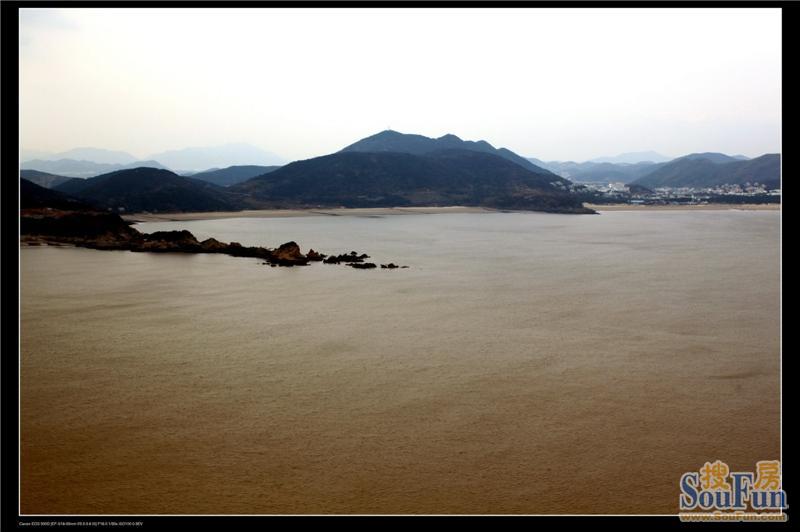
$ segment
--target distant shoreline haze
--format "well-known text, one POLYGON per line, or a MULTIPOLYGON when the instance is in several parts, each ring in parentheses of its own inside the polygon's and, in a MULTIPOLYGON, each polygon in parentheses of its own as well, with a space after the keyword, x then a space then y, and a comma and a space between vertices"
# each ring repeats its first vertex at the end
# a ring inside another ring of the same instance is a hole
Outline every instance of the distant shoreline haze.
POLYGON ((163 151, 151 154, 143 158, 138 158, 128 152, 89 147, 75 148, 60 152, 22 149, 20 159, 24 168, 53 172, 72 177, 90 177, 110 171, 145 166, 169 169, 178 173, 201 172, 239 165, 257 165, 270 166, 281 165, 287 162, 284 158, 247 143, 233 143, 217 146, 193 147, 163 151))

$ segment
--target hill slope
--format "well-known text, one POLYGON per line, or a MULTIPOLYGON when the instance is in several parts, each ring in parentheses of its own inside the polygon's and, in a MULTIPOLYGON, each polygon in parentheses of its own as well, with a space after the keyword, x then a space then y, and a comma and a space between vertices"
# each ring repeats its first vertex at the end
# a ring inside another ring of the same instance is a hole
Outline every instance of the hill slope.
POLYGON ((90 209, 89 205, 77 199, 57 191, 46 188, 24 178, 20 178, 20 209, 44 208, 45 207, 68 210, 83 210, 90 209))
POLYGON ((118 171, 87 179, 73 179, 56 187, 56 190, 105 208, 122 209, 131 212, 147 211, 152 212, 201 211, 227 210, 240 208, 241 200, 220 187, 202 181, 180 176, 167 170, 146 167, 118 171))
POLYGON ((496 149, 486 141, 465 141, 454 135, 450 134, 435 139, 415 134, 405 134, 390 130, 387 130, 358 141, 344 148, 341 152, 392 152, 422 155, 437 151, 448 150, 465 150, 493 154, 515 163, 531 171, 541 173, 548 173, 550 172, 538 167, 528 160, 505 148, 496 149))
POLYGON ((34 159, 22 163, 22 169, 37 170, 43 172, 50 173, 62 176, 84 178, 97 176, 114 171, 140 167, 165 168, 162 164, 156 161, 138 161, 133 163, 123 164, 118 164, 98 163, 86 160, 65 159, 51 160, 34 159))
POLYGON ((694 153, 684 156, 678 159, 702 159, 710 161, 718 164, 722 164, 730 162, 734 162, 738 160, 734 157, 722 153, 714 152, 704 152, 700 153, 694 153))
POLYGON ((280 166, 269 166, 243 165, 241 166, 231 166, 227 168, 210 170, 190 175, 192 178, 212 183, 219 186, 230 186, 247 180, 254 177, 268 173, 280 168, 280 166))
POLYGON ((52 188, 61 184, 71 179, 70 177, 62 176, 36 170, 24 169, 20 171, 20 177, 45 188, 52 188))
POLYGON ((567 181, 548 172, 535 173, 497 155, 467 150, 444 150, 418 155, 407 153, 346 151, 289 164, 275 171, 231 187, 233 191, 249 195, 263 206, 333 206, 356 207, 429 206, 465 205, 538 210, 557 212, 588 212, 577 199, 562 188, 568 185, 567 181))
POLYGON ((710 159, 694 154, 690 156, 680 158, 660 166, 652 172, 638 179, 633 183, 651 188, 664 187, 693 187, 697 188, 712 187, 727 184, 761 183, 770 188, 780 188, 780 154, 768 154, 749 160, 739 160, 732 158, 726 162, 715 163, 714 160, 724 161, 725 159, 715 157, 710 159))

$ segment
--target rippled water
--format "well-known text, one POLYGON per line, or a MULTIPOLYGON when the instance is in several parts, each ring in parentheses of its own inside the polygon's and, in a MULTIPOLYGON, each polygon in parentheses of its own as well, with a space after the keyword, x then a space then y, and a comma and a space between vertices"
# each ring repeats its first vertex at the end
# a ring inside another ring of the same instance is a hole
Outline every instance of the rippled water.
POLYGON ((47 247, 22 249, 21 509, 28 513, 676 513, 679 476, 717 458, 740 470, 753 470, 755 461, 779 458, 779 213, 766 211, 643 211, 584 216, 506 213, 232 219, 140 224, 143 231, 185 228, 200 237, 274 247, 288 240, 328 253, 368 252, 376 262, 408 264, 410 269, 366 271, 331 265, 271 269, 255 259, 210 255, 152 254, 47 247))

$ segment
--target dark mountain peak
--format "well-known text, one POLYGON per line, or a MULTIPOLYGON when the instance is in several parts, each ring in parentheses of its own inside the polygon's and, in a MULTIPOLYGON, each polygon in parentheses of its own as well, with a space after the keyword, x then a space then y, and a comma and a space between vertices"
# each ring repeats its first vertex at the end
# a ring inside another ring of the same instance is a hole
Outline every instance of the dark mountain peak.
POLYGON ((341 152, 391 152, 421 155, 444 149, 462 149, 490 153, 499 156, 533 172, 544 174, 552 173, 539 167, 508 149, 496 149, 489 143, 484 140, 474 141, 465 141, 451 133, 438 138, 431 138, 415 134, 406 134, 390 130, 386 130, 356 142, 344 148, 341 152))
POLYGON ((375 134, 365 138, 362 140, 377 139, 383 140, 390 139, 399 139, 407 135, 394 130, 388 129, 375 134))
POLYGON ((169 170, 152 166, 143 166, 139 167, 120 170, 108 173, 97 177, 126 176, 145 176, 149 177, 154 176, 178 176, 177 174, 169 170))
POLYGON ((259 207, 316 206, 372 207, 450 205, 478 205, 500 208, 515 208, 561 212, 591 212, 584 208, 577 197, 567 192, 567 182, 551 173, 534 172, 496 154, 472 149, 465 143, 457 148, 435 149, 422 154, 393 151, 367 151, 351 150, 288 164, 272 172, 235 185, 230 189, 233 193, 245 195, 260 203, 259 207))

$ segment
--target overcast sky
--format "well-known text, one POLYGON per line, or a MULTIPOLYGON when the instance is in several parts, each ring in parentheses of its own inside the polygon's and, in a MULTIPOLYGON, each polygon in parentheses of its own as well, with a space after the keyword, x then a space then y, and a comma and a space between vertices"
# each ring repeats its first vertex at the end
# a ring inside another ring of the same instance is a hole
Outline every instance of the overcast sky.
POLYGON ((654 150, 671 157, 704 150, 755 156, 780 149, 781 13, 776 9, 399 9, 175 9, 23 9, 21 17, 21 137, 23 148, 56 151, 85 146, 127 151, 138 157, 169 149, 240 142, 250 143, 291 161, 325 154, 386 128, 437 137, 449 132, 468 140, 483 139, 526 156, 550 160, 580 160, 632 151, 654 150))

